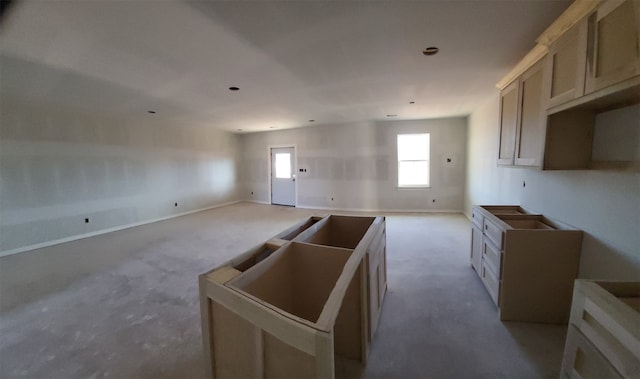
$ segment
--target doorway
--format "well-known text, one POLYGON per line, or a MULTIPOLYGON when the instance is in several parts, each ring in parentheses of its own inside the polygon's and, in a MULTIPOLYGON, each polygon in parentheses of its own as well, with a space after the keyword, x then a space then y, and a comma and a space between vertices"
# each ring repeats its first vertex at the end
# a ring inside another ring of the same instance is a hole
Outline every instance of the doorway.
POLYGON ((270 148, 271 162, 271 203, 279 205, 295 206, 296 189, 295 160, 295 147, 270 148))

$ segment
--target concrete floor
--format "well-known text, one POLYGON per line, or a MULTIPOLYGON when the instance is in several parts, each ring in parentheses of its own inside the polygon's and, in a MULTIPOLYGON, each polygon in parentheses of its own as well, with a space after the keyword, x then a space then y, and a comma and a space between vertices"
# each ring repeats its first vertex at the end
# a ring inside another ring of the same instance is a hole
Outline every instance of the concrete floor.
MULTIPOLYGON (((197 275, 258 244, 303 218, 324 212, 246 203, 239 204, 7 257, 0 258, 0 378, 198 378, 204 375, 197 287, 197 275)), ((469 263, 470 223, 462 214, 388 214, 387 219, 388 290, 377 334, 371 348, 369 365, 359 372, 365 378, 552 378, 558 377, 566 327, 557 325, 499 322, 496 308, 469 263)))

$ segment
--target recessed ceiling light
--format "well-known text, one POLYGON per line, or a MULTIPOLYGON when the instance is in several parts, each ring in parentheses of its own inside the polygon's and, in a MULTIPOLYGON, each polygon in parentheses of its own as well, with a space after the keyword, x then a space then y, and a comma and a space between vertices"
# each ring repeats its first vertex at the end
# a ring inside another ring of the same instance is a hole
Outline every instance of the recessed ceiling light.
POLYGON ((423 52, 424 55, 429 56, 434 55, 439 52, 439 48, 437 47, 428 47, 424 49, 423 52))
POLYGON ((151 114, 156 114, 156 111, 150 110, 148 110, 148 113, 151 114))
POLYGON ((387 117, 397 117, 397 115, 395 114, 388 114, 387 117))
POLYGON ((237 91, 241 88, 233 86, 228 88, 228 89, 232 91, 237 91))

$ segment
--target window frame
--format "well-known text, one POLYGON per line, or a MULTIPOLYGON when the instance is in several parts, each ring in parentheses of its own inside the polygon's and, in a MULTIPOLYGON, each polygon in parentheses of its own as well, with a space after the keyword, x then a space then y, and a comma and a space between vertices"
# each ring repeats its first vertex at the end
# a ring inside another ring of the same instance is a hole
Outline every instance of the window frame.
POLYGON ((411 132, 409 133, 400 133, 396 134, 396 163, 397 161, 396 169, 397 167, 396 176, 396 188, 400 190, 422 189, 426 189, 431 188, 431 133, 427 132, 411 132), (405 136, 407 135, 427 135, 429 140, 429 153, 427 159, 411 160, 401 160, 400 155, 399 136, 405 136), (400 179, 400 168, 401 162, 427 162, 428 170, 428 179, 427 184, 401 185, 399 181, 400 179))

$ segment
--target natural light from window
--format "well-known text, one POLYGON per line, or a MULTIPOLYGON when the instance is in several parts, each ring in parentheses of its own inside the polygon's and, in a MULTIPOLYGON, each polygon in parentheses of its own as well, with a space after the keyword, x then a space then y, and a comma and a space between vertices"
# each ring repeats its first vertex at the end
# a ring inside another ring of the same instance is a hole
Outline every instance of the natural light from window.
POLYGON ((275 174, 276 178, 283 179, 287 179, 291 178, 291 159, 289 153, 275 153, 275 174))
POLYGON ((430 133, 422 133, 420 134, 401 134, 397 135, 398 167, 398 187, 405 188, 429 187, 430 183, 430 133))

